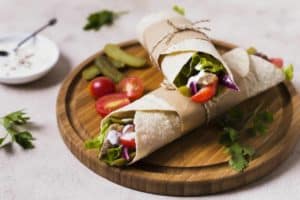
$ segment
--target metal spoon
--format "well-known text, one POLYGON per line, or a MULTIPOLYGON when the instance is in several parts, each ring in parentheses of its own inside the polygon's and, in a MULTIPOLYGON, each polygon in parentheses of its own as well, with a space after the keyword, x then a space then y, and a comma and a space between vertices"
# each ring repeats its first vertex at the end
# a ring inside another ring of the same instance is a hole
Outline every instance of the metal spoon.
MULTIPOLYGON (((34 37, 39 33, 48 27, 51 26, 55 25, 57 23, 57 19, 56 18, 52 18, 54 19, 49 20, 49 22, 38 29, 28 36, 18 43, 16 47, 12 50, 15 52, 17 52, 18 49, 26 42, 30 39, 34 37)), ((8 56, 9 54, 9 52, 4 50, 0 50, 0 56, 8 56)))

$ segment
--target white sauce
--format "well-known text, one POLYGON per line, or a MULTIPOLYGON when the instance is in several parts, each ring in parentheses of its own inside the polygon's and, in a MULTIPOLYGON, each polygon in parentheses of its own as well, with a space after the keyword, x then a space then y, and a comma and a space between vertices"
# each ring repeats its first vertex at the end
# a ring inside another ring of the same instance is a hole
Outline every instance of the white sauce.
POLYGON ((121 135, 121 133, 120 133, 115 130, 111 130, 108 132, 107 139, 108 140, 110 144, 114 146, 114 145, 118 145, 119 143, 119 139, 121 135))
POLYGON ((45 48, 45 41, 40 39, 39 37, 31 39, 25 43, 19 48, 17 52, 12 51, 16 46, 23 38, 23 36, 11 36, 13 37, 0 38, 0 50, 4 50, 9 52, 9 56, 0 56, 0 77, 17 77, 24 76, 36 73, 43 70, 43 67, 52 62, 53 58, 53 52, 53 48, 45 48))
POLYGON ((122 137, 121 135, 122 139, 127 140, 131 140, 135 139, 136 133, 134 132, 127 132, 127 133, 122 135, 122 137))

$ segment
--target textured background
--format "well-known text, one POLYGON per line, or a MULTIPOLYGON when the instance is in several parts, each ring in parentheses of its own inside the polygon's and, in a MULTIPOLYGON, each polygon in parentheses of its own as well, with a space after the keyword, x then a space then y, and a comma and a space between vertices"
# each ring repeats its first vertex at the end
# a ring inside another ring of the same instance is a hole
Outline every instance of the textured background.
MULTIPOLYGON (((36 148, 30 151, 23 151, 16 145, 11 152, 0 149, 0 200, 28 199, 33 200, 71 199, 75 200, 88 199, 167 199, 168 197, 143 193, 122 187, 110 182, 103 178, 98 176, 84 166, 74 157, 63 143, 57 128, 55 114, 55 105, 56 97, 60 84, 67 73, 84 59, 98 50, 107 42, 119 42, 135 38, 135 25, 144 14, 171 8, 176 3, 186 8, 187 16, 194 20, 206 18, 211 19, 211 36, 247 47, 253 45, 262 51, 275 56, 281 56, 285 58, 286 63, 294 63, 296 70, 294 83, 300 91, 299 69, 300 59, 296 59, 299 54, 300 42, 300 5, 298 0, 282 0, 264 1, 258 0, 246 1, 230 0, 226 1, 208 0, 199 1, 139 0, 50 0, 46 1, 36 0, 0 0, 0 33, 34 30, 38 26, 44 23, 51 17, 56 16, 60 22, 56 25, 43 33, 58 43, 61 51, 61 57, 57 66, 44 78, 34 83, 23 86, 10 86, 0 85, 0 115, 25 107, 35 123, 34 132, 36 148), (130 10, 129 14, 121 18, 112 27, 104 28, 99 32, 86 32, 82 31, 86 16, 91 12, 103 8, 119 10, 130 10)), ((268 176, 255 183, 231 192, 200 198, 203 199, 247 199, 300 199, 300 157, 300 149, 299 144, 292 155, 276 170, 268 176)))

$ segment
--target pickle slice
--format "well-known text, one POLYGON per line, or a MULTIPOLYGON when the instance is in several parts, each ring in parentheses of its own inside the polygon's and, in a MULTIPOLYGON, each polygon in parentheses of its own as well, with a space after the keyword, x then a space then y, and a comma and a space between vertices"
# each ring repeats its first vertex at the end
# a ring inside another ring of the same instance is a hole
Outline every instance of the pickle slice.
POLYGON ((104 48, 104 52, 111 58, 115 60, 125 64, 131 67, 135 67, 137 68, 145 66, 146 62, 146 59, 142 58, 129 54, 123 50, 117 45, 111 44, 107 44, 104 48))
POLYGON ((91 65, 93 66, 90 66, 82 71, 82 76, 84 79, 89 81, 90 80, 91 80, 97 76, 101 74, 101 70, 95 65, 91 65))
POLYGON ((110 78, 116 83, 123 79, 123 74, 116 69, 107 59, 107 58, 103 56, 99 56, 95 61, 96 66, 98 67, 103 75, 110 78))

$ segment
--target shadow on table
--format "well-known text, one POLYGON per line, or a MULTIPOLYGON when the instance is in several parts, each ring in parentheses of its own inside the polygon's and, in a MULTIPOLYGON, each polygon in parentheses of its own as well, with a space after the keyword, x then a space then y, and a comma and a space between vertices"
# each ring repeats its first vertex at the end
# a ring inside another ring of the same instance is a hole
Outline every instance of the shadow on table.
POLYGON ((71 69, 71 66, 69 61, 67 57, 66 56, 62 54, 58 62, 55 66, 50 72, 40 79, 37 80, 33 82, 21 85, 6 85, 6 87, 9 87, 15 89, 30 90, 34 90, 45 89, 56 85, 62 82, 66 76, 67 76, 71 69))

